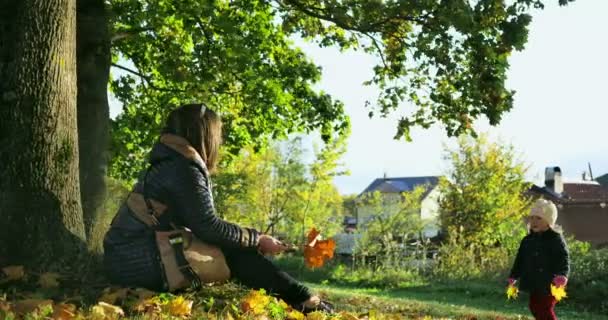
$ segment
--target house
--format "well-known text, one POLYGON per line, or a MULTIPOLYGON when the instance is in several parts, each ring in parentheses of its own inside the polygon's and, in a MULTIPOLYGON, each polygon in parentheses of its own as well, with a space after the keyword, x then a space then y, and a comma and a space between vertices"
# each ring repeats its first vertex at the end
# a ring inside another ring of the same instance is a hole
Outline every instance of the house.
POLYGON ((608 187, 608 174, 605 174, 595 179, 601 186, 608 187))
POLYGON ((583 180, 574 182, 564 182, 562 179, 562 173, 560 167, 550 167, 545 169, 545 184, 543 187, 534 185, 530 189, 528 193, 536 197, 542 197, 555 203, 558 209, 559 216, 557 222, 563 228, 565 233, 572 235, 577 239, 582 241, 586 241, 596 246, 603 246, 608 245, 608 188, 595 181, 583 178, 583 180))
POLYGON ((411 177, 402 177, 390 178, 385 175, 383 178, 377 178, 362 192, 357 197, 355 201, 354 217, 345 217, 344 222, 344 233, 339 234, 334 237, 336 241, 336 248, 335 252, 340 256, 349 256, 353 254, 357 240, 361 238, 361 233, 357 232, 364 229, 367 222, 368 222, 379 212, 361 200, 367 195, 377 191, 383 194, 383 207, 386 208, 386 212, 397 212, 396 206, 398 206, 403 192, 411 191, 420 186, 425 188, 422 198, 420 213, 420 217, 428 222, 422 233, 423 237, 428 238, 436 237, 439 233, 440 227, 438 220, 439 212, 439 192, 438 187, 439 181, 439 177, 435 176, 411 177))
MULTIPOLYGON (((411 191, 418 187, 424 187, 425 191, 422 198, 420 213, 420 217, 430 223, 423 229, 423 236, 426 238, 432 238, 438 235, 440 230, 440 226, 438 222, 439 210, 439 191, 438 187, 439 181, 439 176, 405 177, 385 177, 375 179, 356 199, 362 199, 367 195, 376 192, 380 192, 385 200, 383 205, 388 212, 396 212, 403 193, 411 191)), ((364 227, 366 223, 378 213, 371 207, 362 201, 358 201, 356 208, 356 220, 358 228, 364 227)))

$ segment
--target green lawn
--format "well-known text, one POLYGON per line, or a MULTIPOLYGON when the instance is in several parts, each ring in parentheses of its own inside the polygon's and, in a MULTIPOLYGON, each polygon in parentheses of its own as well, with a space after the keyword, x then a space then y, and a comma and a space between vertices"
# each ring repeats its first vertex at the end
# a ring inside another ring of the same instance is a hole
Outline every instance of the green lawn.
MULTIPOLYGON (((315 284, 308 284, 315 290, 334 300, 339 308, 348 310, 361 312, 365 310, 374 309, 384 312, 397 312, 413 318, 420 317, 426 315, 436 318, 465 319, 531 319, 527 307, 527 298, 524 294, 516 301, 507 301, 504 294, 498 290, 489 290, 489 286, 470 284, 467 288, 463 284, 422 286, 391 290, 331 286, 315 284)), ((608 316, 591 313, 574 309, 565 302, 561 302, 556 309, 560 320, 608 320, 608 316)))

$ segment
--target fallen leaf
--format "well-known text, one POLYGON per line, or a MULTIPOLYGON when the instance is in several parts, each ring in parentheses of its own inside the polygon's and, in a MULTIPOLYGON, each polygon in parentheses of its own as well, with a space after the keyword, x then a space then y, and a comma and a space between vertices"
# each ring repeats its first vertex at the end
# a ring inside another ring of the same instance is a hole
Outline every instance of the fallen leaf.
POLYGON ((173 316, 180 317, 190 316, 192 309, 193 301, 185 299, 180 295, 169 302, 166 307, 169 314, 173 316))
POLYGON ((7 280, 12 281, 14 281, 22 279, 25 275, 24 267, 20 265, 18 266, 9 266, 2 268, 3 273, 7 276, 7 280))
POLYGON ((60 275, 56 273, 45 273, 40 276, 38 283, 42 288, 54 288, 59 286, 59 284, 58 280, 60 277, 60 275))
POLYGON ((326 315, 320 312, 317 311, 309 313, 306 317, 306 320, 324 320, 326 319, 326 315))
POLYGON ((45 307, 52 306, 53 302, 52 300, 34 299, 27 299, 18 301, 13 305, 12 310, 16 313, 22 315, 36 311, 45 307))
POLYGON ((314 227, 309 233, 307 238, 308 242, 304 248, 304 256, 306 265, 310 268, 317 268, 322 267, 326 260, 333 258, 336 244, 333 239, 324 240, 320 240, 321 238, 319 231, 318 232, 314 227))
POLYGON ((108 304, 114 304, 119 300, 123 300, 127 297, 129 289, 127 288, 106 288, 103 292, 101 297, 99 299, 100 302, 104 302, 108 304))
POLYGON ((117 320, 121 317, 124 317, 124 311, 120 307, 116 306, 103 302, 99 302, 96 306, 92 307, 91 312, 91 320, 117 320))
POLYGON ((55 320, 71 320, 75 318, 76 314, 76 306, 72 304, 58 304, 53 307, 53 312, 52 319, 55 320))
POLYGON ((345 312, 344 311, 339 313, 339 316, 341 320, 359 320, 359 318, 351 313, 345 312))
POLYGON ((292 310, 288 312, 286 318, 288 320, 305 320, 306 318, 304 314, 296 310, 292 310))

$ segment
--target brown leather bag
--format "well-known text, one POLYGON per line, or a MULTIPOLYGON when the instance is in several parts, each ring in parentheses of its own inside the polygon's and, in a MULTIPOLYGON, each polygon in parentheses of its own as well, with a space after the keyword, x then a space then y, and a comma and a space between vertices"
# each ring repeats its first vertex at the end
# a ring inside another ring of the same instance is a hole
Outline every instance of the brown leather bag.
MULTIPOLYGON (((222 251, 217 247, 204 243, 186 228, 175 228, 175 230, 167 231, 154 231, 167 286, 170 292, 189 287, 199 288, 202 283, 214 283, 227 281, 230 277, 230 272, 222 251)), ((127 200, 127 205, 135 217, 154 230, 159 223, 158 218, 167 210, 167 206, 153 199, 145 199, 143 195, 138 193, 131 193, 127 200)))

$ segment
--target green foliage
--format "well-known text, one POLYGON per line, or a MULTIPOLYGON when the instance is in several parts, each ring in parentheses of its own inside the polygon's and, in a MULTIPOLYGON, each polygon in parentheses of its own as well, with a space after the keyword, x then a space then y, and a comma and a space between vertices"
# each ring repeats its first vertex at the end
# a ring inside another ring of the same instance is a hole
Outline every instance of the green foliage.
POLYGON ((412 191, 399 194, 386 194, 375 192, 364 196, 359 202, 370 214, 369 220, 361 222, 360 228, 362 235, 356 246, 357 253, 366 256, 370 255, 380 257, 383 266, 388 267, 400 264, 406 254, 405 245, 409 240, 420 238, 421 233, 427 223, 420 218, 421 202, 426 191, 427 187, 418 187, 412 191))
POLYGON ((226 131, 225 139, 228 153, 235 154, 244 145, 264 146, 268 138, 284 138, 291 133, 320 129, 324 138, 328 138, 333 132, 344 132, 349 124, 341 102, 333 101, 329 95, 313 90, 312 86, 320 79, 321 71, 299 49, 295 48, 280 26, 273 8, 265 1, 164 1, 112 0, 110 5, 114 15, 113 27, 116 40, 113 46, 114 61, 123 71, 129 69, 130 74, 111 80, 111 91, 124 106, 123 113, 112 123, 113 159, 111 170, 113 176, 123 179, 132 179, 134 173, 140 169, 145 153, 155 138, 167 112, 175 106, 186 102, 203 101, 222 115, 226 131), (122 66, 124 59, 132 63, 134 67, 122 66))
POLYGON ((484 246, 500 244, 508 248, 515 248, 526 232, 522 222, 530 202, 523 196, 529 185, 524 181, 526 169, 525 165, 517 159, 512 146, 491 142, 483 135, 477 138, 460 138, 458 147, 454 150, 447 150, 447 158, 451 164, 451 169, 440 183, 441 196, 440 207, 441 219, 445 229, 451 229, 458 232, 458 236, 464 244, 472 244, 484 246))
POLYGON ((143 164, 145 152, 154 140, 164 116, 171 108, 184 102, 205 101, 222 115, 227 128, 226 141, 229 154, 235 154, 244 145, 264 146, 269 138, 284 138, 291 133, 320 129, 325 140, 329 139, 333 132, 344 132, 349 124, 342 103, 313 88, 321 76, 321 70, 296 47, 291 39, 296 36, 317 41, 319 45, 361 50, 380 57, 367 84, 379 87, 381 93, 376 102, 368 101, 371 116, 376 112, 385 115, 399 108, 408 100, 414 107, 398 123, 396 138, 409 138, 411 128, 417 126, 427 128, 436 121, 445 126, 449 136, 472 131, 471 123, 484 115, 494 126, 511 107, 514 92, 505 87, 508 58, 514 50, 522 50, 526 44, 532 9, 544 7, 541 0, 436 1, 317 0, 233 1, 172 1, 110 0, 113 62, 115 67, 130 73, 111 80, 110 89, 124 106, 124 113, 112 123, 113 154, 110 172, 115 179, 130 180, 143 164))
POLYGON ((459 236, 457 230, 451 230, 449 240, 440 246, 438 254, 438 262, 432 272, 436 279, 453 280, 488 279, 503 279, 507 274, 513 260, 515 252, 504 247, 496 246, 485 246, 478 243, 473 243, 465 242, 463 238, 459 236))
MULTIPOLYGON (((471 122, 484 115, 492 125, 499 123, 504 113, 512 108, 514 91, 505 88, 506 73, 509 66, 508 59, 514 50, 522 50, 527 41, 532 9, 544 7, 541 0, 522 0, 436 1, 286 0, 278 1, 284 28, 288 33, 297 32, 306 38, 316 38, 321 46, 337 45, 344 49, 357 48, 378 56, 379 63, 374 68, 374 76, 366 84, 379 86, 381 93, 374 108, 384 115, 401 107, 404 101, 408 101, 417 107, 400 120, 396 137, 409 138, 410 129, 415 126, 426 128, 437 121, 445 126, 449 135, 458 135, 472 130, 471 122)), ((560 0, 560 5, 567 2, 560 0)))
POLYGON ((572 270, 568 287, 569 297, 568 301, 575 303, 582 306, 593 306, 595 310, 598 310, 604 313, 608 313, 608 303, 605 298, 608 296, 608 266, 608 248, 600 249, 591 249, 589 244, 571 239, 567 240, 570 253, 572 270))
POLYGON ((304 232, 314 226, 322 230, 324 234, 331 234, 336 231, 341 220, 342 200, 340 195, 333 183, 332 177, 346 173, 339 170, 339 158, 345 151, 346 136, 339 136, 327 142, 321 150, 317 150, 314 161, 308 165, 303 162, 303 152, 301 139, 296 138, 281 144, 276 144, 255 153, 252 148, 245 148, 231 164, 220 172, 214 180, 216 205, 220 215, 229 220, 254 227, 262 231, 283 236, 291 242, 302 242, 304 232))

